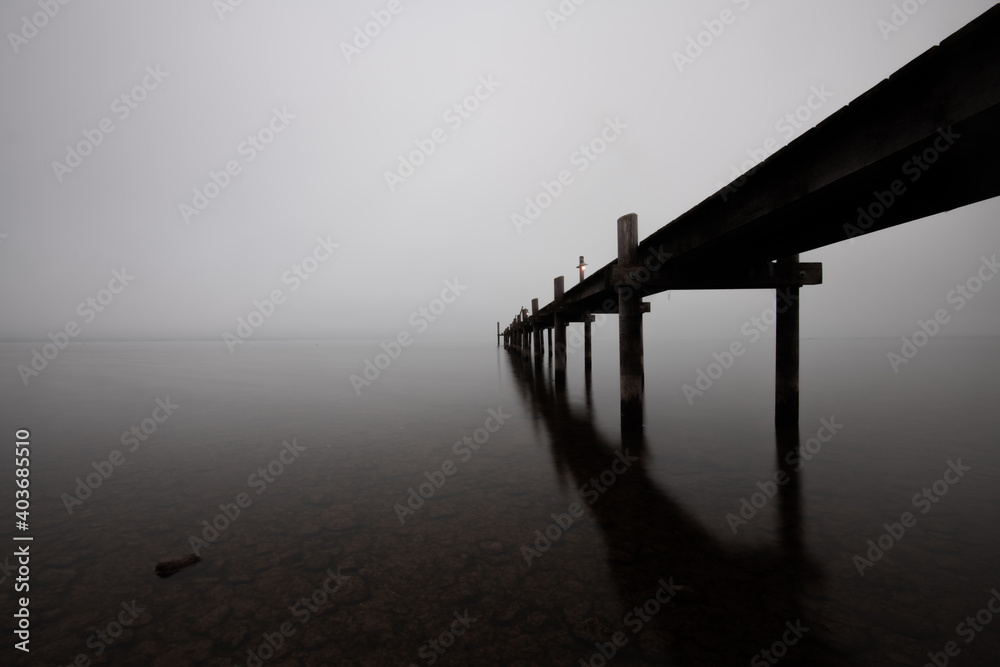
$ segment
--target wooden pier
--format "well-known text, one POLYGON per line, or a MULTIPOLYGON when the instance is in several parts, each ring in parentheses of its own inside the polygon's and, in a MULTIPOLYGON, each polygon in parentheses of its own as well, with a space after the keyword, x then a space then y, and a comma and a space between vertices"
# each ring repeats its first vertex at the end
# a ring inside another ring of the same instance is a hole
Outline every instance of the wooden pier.
POLYGON ((644 409, 643 315, 651 310, 642 298, 671 289, 775 289, 784 308, 776 308, 775 421, 788 426, 798 422, 800 287, 822 284, 822 265, 799 262, 800 253, 1000 196, 1000 75, 1000 9, 997 5, 714 195, 640 241, 635 213, 619 218, 617 258, 584 279, 584 261, 580 257, 580 283, 566 291, 563 276, 555 278, 552 303, 540 308, 535 298, 530 312, 524 307, 498 337, 507 349, 542 362, 545 331, 557 387, 566 382, 566 325, 584 321, 585 371, 591 368, 591 323, 597 314, 619 315, 619 357, 622 428, 628 430, 642 428, 644 409))

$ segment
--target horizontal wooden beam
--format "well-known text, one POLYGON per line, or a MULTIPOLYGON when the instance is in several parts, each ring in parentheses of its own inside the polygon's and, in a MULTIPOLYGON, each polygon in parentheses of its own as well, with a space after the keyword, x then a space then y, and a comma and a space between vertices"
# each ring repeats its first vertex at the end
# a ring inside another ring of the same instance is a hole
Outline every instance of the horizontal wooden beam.
POLYGON ((660 272, 641 272, 614 270, 613 281, 643 289, 644 295, 670 290, 751 289, 764 289, 823 284, 822 263, 779 264, 769 262, 751 267, 740 267, 722 266, 715 270, 707 270, 703 267, 697 272, 681 267, 670 265, 660 272), (648 274, 647 281, 638 280, 648 274))

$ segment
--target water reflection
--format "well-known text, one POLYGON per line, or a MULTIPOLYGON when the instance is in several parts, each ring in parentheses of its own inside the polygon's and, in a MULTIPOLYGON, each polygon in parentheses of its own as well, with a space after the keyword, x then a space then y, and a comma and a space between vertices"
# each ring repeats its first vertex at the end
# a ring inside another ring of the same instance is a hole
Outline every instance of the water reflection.
POLYGON ((515 353, 507 356, 526 411, 548 435, 553 465, 564 489, 588 487, 580 502, 602 533, 609 569, 624 609, 630 610, 653 598, 662 581, 683 586, 676 596, 652 615, 648 611, 661 605, 650 604, 640 629, 634 618, 614 619, 614 627, 599 629, 606 636, 621 629, 630 641, 620 652, 660 664, 743 665, 760 655, 761 664, 772 664, 761 650, 789 665, 808 658, 810 664, 838 664, 833 643, 821 631, 791 632, 793 626, 808 627, 813 621, 801 602, 805 592, 822 586, 823 574, 803 548, 800 478, 790 453, 799 449, 798 430, 781 430, 776 435, 777 469, 789 478, 775 489, 780 522, 778 545, 760 549, 740 549, 720 541, 652 479, 647 468, 652 457, 644 434, 624 430, 620 444, 607 439, 598 431, 589 415, 591 381, 585 377, 589 409, 583 413, 570 407, 564 385, 515 353), (619 474, 608 475, 614 461, 619 474), (633 461, 626 471, 620 461, 633 461))

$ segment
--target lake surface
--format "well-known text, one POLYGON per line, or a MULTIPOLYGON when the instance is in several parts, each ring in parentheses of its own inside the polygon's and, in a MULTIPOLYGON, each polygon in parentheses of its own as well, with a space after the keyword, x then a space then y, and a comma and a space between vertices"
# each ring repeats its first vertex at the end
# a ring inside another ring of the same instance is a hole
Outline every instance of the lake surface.
MULTIPOLYGON (((30 552, 31 654, 4 648, 15 664, 200 665, 923 665, 936 658, 960 666, 994 665, 1000 653, 1000 609, 1000 339, 934 339, 896 373, 886 358, 901 345, 894 339, 802 340, 800 428, 776 433, 773 423, 773 339, 756 342, 726 369, 708 367, 730 341, 646 341, 646 426, 640 435, 620 433, 616 341, 602 330, 596 337, 592 377, 586 381, 581 352, 570 354, 565 388, 554 383, 547 357, 540 368, 490 343, 427 344, 404 349, 387 367, 377 342, 249 342, 231 355, 222 343, 87 343, 65 349, 25 387, 14 368, 30 361, 33 344, 0 345, 2 431, 11 450, 17 429, 30 429, 31 479, 30 552), (166 579, 153 574, 156 563, 197 551, 203 560, 166 579), (385 367, 370 385, 352 387, 351 374, 362 376, 367 358, 385 367), (699 368, 718 377, 689 402, 681 387, 696 384, 699 368)), ((15 609, 13 543, 8 532, 2 597, 6 614, 15 609)), ((13 459, 6 456, 0 470, 13 479, 13 459)))

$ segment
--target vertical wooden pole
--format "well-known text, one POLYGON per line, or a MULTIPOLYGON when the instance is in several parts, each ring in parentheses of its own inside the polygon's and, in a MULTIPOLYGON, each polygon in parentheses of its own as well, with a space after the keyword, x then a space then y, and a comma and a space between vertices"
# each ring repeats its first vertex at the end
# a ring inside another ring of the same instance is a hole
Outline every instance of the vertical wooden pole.
POLYGON ((523 307, 522 312, 522 316, 525 323, 524 338, 525 336, 525 345, 523 355, 526 359, 531 356, 531 342, 533 325, 531 323, 527 309, 523 307))
POLYGON ((555 363, 555 374, 557 386, 565 382, 567 348, 566 347, 566 324, 563 320, 560 313, 561 304, 564 294, 564 277, 560 276, 554 279, 554 332, 555 341, 554 345, 555 363))
MULTIPOLYGON (((794 285, 776 289, 776 359, 775 382, 775 423, 785 426, 797 425, 799 417, 799 362, 800 356, 799 307, 799 285, 794 285)), ((799 260, 798 254, 779 260, 779 264, 797 265, 799 260)))
MULTIPOLYGON (((585 313, 584 324, 585 372, 590 372, 592 368, 592 355, 591 332, 591 317, 590 313, 585 313)), ((579 269, 579 283, 584 282, 586 264, 583 256, 580 256, 580 263, 577 268, 579 269)))
POLYGON ((536 365, 541 364, 543 351, 542 350, 542 332, 537 323, 537 319, 539 310, 539 298, 532 298, 532 316, 536 319, 536 323, 533 329, 533 344, 534 346, 533 355, 536 365))
POLYGON ((525 332, 525 348, 524 355, 526 358, 531 356, 532 332, 533 328, 533 324, 531 323, 529 313, 527 309, 523 309, 523 314, 526 325, 525 332))
POLYGON ((778 486, 779 531, 782 549, 790 562, 802 559, 804 548, 803 533, 801 480, 798 463, 793 464, 798 458, 800 447, 800 435, 798 425, 776 427, 776 440, 777 470, 783 472, 787 477, 787 483, 778 486))
MULTIPOLYGON (((619 332, 621 423, 623 430, 642 429, 644 414, 644 362, 642 316, 642 293, 624 284, 618 287, 619 303, 619 332)), ((618 219, 618 266, 623 269, 638 265, 638 223, 636 214, 629 214, 618 219)))
POLYGON ((548 337, 548 355, 550 359, 553 357, 553 331, 554 327, 550 327, 547 331, 548 337))

